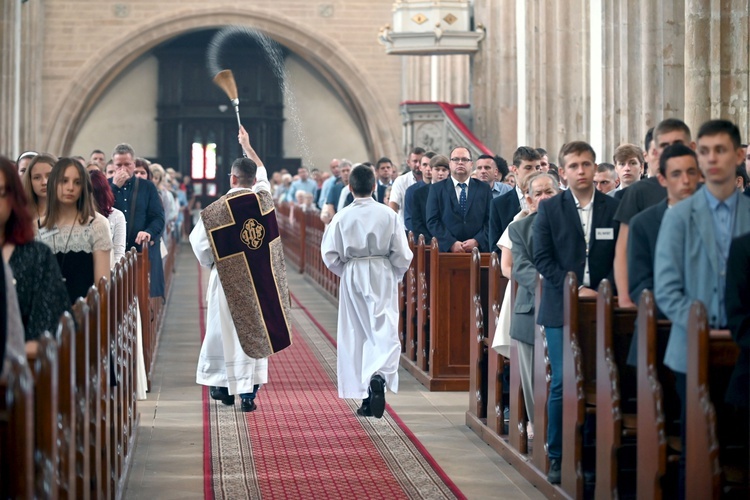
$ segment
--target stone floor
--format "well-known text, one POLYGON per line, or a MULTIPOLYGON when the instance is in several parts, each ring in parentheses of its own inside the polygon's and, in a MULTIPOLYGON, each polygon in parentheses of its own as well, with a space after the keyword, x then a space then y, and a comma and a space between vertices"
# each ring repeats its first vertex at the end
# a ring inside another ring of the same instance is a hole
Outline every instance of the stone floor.
MULTIPOLYGON (((201 387, 195 384, 195 370, 200 348, 199 316, 204 310, 199 309, 198 266, 188 246, 182 246, 164 330, 160 342, 151 389, 146 401, 139 402, 139 426, 135 451, 125 494, 126 498, 181 499, 203 498, 203 419, 201 403, 201 387)), ((400 392, 396 395, 389 394, 388 403, 466 496, 472 499, 495 498, 543 498, 541 494, 465 425, 465 415, 469 398, 465 392, 429 392, 402 368, 400 372, 400 392)), ((336 307, 311 284, 290 268, 288 277, 291 292, 316 318, 332 336, 336 331, 336 307)))

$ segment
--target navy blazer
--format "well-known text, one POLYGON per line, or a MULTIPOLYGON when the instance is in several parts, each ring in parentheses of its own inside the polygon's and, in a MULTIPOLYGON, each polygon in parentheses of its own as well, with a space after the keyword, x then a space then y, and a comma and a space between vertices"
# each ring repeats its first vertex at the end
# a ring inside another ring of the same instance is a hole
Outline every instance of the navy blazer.
POLYGON ((427 202, 431 184, 427 184, 418 188, 413 195, 411 220, 414 237, 414 243, 418 245, 418 238, 420 234, 423 234, 425 238, 425 242, 428 246, 432 238, 432 235, 427 226, 426 212, 427 202))
MULTIPOLYGON (((538 214, 534 222, 533 235, 534 264, 544 278, 543 291, 536 323, 549 327, 563 327, 563 287, 567 273, 572 271, 576 274, 579 284, 583 282, 586 258, 586 244, 579 216, 572 193, 567 190, 539 204, 538 214)), ((620 225, 613 219, 619 202, 615 199, 595 190, 589 253, 590 288, 597 289, 602 279, 607 279, 614 283, 613 274, 613 264, 615 247, 620 225)))
POLYGON ((376 200, 380 203, 384 203, 384 199, 385 193, 387 189, 390 186, 382 184, 379 182, 376 183, 377 187, 375 192, 376 194, 376 200))
POLYGON ((472 238, 478 241, 480 252, 489 252, 488 236, 489 211, 492 198, 491 189, 486 183, 470 178, 468 182, 467 206, 465 215, 461 214, 458 200, 452 178, 450 177, 435 184, 429 191, 427 203, 427 226, 432 235, 438 239, 439 248, 441 252, 448 252, 453 244, 457 241, 465 241, 472 238))
POLYGON ((750 233, 733 240, 730 249, 727 264, 727 275, 725 300, 727 312, 728 324, 734 339, 740 347, 740 354, 735 365, 734 371, 727 390, 726 399, 728 403, 738 406, 747 407, 750 403, 750 233))
POLYGON ((489 228, 489 241, 490 251, 499 252, 497 244, 498 241, 507 227, 513 219, 521 210, 521 208, 516 189, 514 187, 512 190, 492 200, 490 209, 489 228))

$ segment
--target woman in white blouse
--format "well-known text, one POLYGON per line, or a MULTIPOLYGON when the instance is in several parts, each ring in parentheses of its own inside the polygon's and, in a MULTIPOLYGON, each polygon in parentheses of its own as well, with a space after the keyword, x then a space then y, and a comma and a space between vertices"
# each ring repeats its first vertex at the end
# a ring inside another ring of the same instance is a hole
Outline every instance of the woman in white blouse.
POLYGON ((114 268, 115 263, 119 262, 125 254, 126 237, 127 233, 126 228, 126 220, 124 214, 120 211, 113 207, 114 201, 114 197, 105 174, 97 170, 92 170, 90 174, 93 190, 93 198, 98 212, 106 218, 109 222, 113 245, 110 258, 110 267, 114 268))

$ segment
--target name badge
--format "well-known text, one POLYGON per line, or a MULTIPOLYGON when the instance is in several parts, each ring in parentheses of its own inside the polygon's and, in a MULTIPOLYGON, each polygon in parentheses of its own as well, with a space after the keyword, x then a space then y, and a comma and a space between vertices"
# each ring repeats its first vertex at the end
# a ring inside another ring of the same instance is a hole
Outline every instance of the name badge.
POLYGON ((59 229, 57 228, 49 229, 45 228, 41 228, 40 230, 39 228, 39 235, 40 239, 46 239, 51 237, 59 233, 59 229))
POLYGON ((596 228, 596 232, 595 236, 596 240, 614 240, 614 232, 613 228, 596 228))

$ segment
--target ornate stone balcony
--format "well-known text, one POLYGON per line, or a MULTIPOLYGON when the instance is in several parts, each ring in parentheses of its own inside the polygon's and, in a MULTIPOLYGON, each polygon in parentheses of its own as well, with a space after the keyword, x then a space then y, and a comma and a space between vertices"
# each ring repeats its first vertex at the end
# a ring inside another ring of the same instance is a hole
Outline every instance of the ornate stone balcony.
POLYGON ((472 8, 468 0, 435 0, 431 1, 398 1, 393 5, 393 24, 382 27, 378 36, 379 42, 386 47, 386 54, 405 55, 472 54, 478 50, 479 44, 485 37, 484 27, 480 24, 473 28, 474 23, 472 8))

